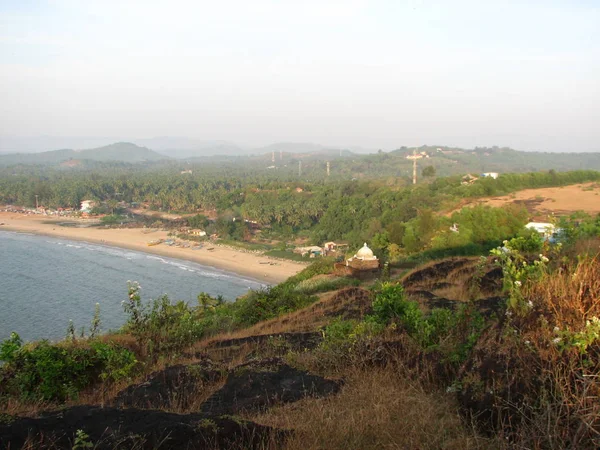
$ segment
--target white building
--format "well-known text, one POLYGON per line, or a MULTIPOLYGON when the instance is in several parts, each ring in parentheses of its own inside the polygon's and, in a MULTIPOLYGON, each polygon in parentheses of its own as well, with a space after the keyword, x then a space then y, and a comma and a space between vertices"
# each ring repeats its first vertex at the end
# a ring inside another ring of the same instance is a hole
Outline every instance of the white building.
POLYGON ((544 239, 552 241, 555 234, 561 230, 557 229, 554 224, 550 223, 534 222, 530 222, 524 226, 529 229, 532 229, 543 235, 544 239))
POLYGON ((80 211, 83 212, 90 212, 93 207, 94 207, 95 203, 94 201, 90 200, 82 200, 81 203, 80 211))
POLYGON ((490 177, 494 179, 497 179, 499 175, 499 173, 493 172, 490 172, 486 173, 482 173, 482 176, 485 177, 490 177))

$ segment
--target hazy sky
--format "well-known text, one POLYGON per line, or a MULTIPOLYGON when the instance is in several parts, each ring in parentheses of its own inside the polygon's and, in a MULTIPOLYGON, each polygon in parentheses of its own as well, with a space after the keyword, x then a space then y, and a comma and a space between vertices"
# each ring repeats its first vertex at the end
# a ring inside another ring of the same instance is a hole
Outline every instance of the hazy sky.
POLYGON ((525 150, 600 150, 600 0, 485 1, 319 0, 164 1, 138 0, 0 0, 0 135, 119 136, 140 138, 164 135, 228 140, 247 145, 260 145, 278 141, 297 141, 391 149, 403 145, 440 144, 468 146, 506 145, 525 150))

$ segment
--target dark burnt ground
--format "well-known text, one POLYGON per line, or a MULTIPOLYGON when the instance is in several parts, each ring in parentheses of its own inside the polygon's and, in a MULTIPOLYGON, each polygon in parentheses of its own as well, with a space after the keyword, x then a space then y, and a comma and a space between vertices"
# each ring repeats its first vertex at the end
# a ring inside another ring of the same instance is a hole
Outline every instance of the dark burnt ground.
POLYGON ((200 351, 196 351, 192 356, 196 358, 205 357, 209 357, 216 361, 229 364, 240 360, 246 360, 255 359, 263 357, 272 357, 283 356, 291 351, 300 352, 311 350, 317 347, 322 340, 322 334, 318 332, 301 332, 299 333, 283 333, 249 336, 238 338, 225 339, 212 341, 200 351))
POLYGON ((340 380, 331 380, 292 367, 283 363, 278 357, 273 359, 252 362, 238 366, 230 373, 224 386, 212 395, 202 406, 201 412, 212 414, 238 414, 243 412, 258 411, 263 410, 275 404, 294 402, 307 397, 324 397, 338 392, 342 384, 340 380))
POLYGON ((35 418, 13 418, 0 422, 0 449, 72 449, 75 443, 77 431, 82 430, 90 437, 85 440, 93 446, 79 448, 110 449, 158 449, 162 450, 211 449, 262 449, 268 441, 281 441, 287 432, 277 431, 271 428, 253 423, 203 414, 193 414, 181 415, 159 411, 76 406, 35 418))
POLYGON ((492 314, 500 310, 504 302, 502 296, 502 269, 493 265, 489 260, 482 264, 481 259, 473 257, 463 257, 461 258, 452 258, 432 263, 424 267, 414 270, 406 275, 401 281, 409 298, 419 301, 424 306, 429 309, 438 308, 454 308, 460 304, 473 300, 483 313, 492 314))
POLYGON ((114 404, 119 407, 127 407, 186 410, 193 408, 195 403, 201 401, 202 393, 206 391, 206 396, 210 395, 216 384, 226 377, 228 371, 206 359, 197 363, 186 365, 176 365, 168 367, 163 370, 154 372, 148 376, 143 383, 130 386, 117 394, 114 404))
POLYGON ((285 343, 287 348, 292 351, 302 351, 306 349, 312 350, 322 341, 322 335, 317 332, 302 332, 298 333, 283 333, 262 335, 250 336, 241 338, 227 339, 216 341, 209 346, 209 348, 220 348, 236 346, 247 344, 268 344, 275 340, 279 340, 285 343))

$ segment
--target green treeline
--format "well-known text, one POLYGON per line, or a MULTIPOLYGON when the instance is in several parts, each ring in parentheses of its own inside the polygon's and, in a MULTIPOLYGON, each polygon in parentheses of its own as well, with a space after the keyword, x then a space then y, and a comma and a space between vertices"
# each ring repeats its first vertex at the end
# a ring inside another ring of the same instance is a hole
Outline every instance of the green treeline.
MULTIPOLYGON (((289 179, 286 175, 228 174, 222 171, 183 175, 172 170, 161 171, 143 170, 136 172, 125 166, 121 169, 96 169, 91 172, 71 172, 46 170, 39 173, 32 169, 8 175, 5 168, 0 173, 0 203, 33 206, 37 194, 39 203, 49 207, 77 207, 83 199, 100 200, 113 209, 117 201, 143 204, 152 210, 183 212, 216 213, 215 230, 222 237, 241 241, 249 238, 247 223, 233 218, 241 218, 255 222, 264 227, 267 236, 282 239, 303 235, 318 245, 327 240, 343 240, 355 247, 368 240, 376 251, 394 254, 400 251, 410 253, 426 249, 457 247, 473 244, 495 243, 516 233, 527 220, 526 212, 513 207, 497 209, 477 207, 457 212, 450 217, 441 216, 439 212, 453 210, 462 199, 505 194, 523 189, 565 185, 600 180, 600 172, 592 171, 557 172, 553 171, 518 174, 503 174, 498 179, 482 178, 471 184, 463 184, 460 176, 438 178, 426 183, 406 186, 403 180, 358 180, 303 183, 289 179), (460 233, 448 231, 455 223, 460 233)), ((203 218, 192 225, 208 224, 203 218)))

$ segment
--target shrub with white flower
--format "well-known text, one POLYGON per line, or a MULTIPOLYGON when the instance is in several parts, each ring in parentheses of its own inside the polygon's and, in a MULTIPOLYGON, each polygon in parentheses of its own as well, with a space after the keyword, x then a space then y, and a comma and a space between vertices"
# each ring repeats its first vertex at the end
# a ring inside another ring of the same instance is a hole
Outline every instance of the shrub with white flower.
POLYGON ((599 341, 600 341, 600 319, 596 315, 587 320, 584 328, 580 331, 572 331, 567 328, 561 331, 558 327, 554 327, 554 333, 559 336, 552 339, 552 342, 563 350, 570 348, 576 348, 581 354, 585 354, 589 346, 599 341))
POLYGON ((499 247, 490 251, 491 255, 496 257, 495 263, 503 269, 504 291, 508 293, 509 297, 508 302, 508 308, 517 314, 522 316, 528 313, 533 307, 533 302, 525 300, 522 290, 524 283, 537 278, 546 271, 546 265, 550 260, 542 254, 532 264, 528 264, 523 255, 513 247, 513 240, 503 242, 503 247, 499 247))
POLYGON ((134 326, 139 326, 141 322, 144 315, 143 312, 143 305, 141 299, 140 292, 141 288, 140 284, 136 281, 128 281, 128 298, 129 300, 122 303, 124 310, 129 316, 128 323, 134 326))

